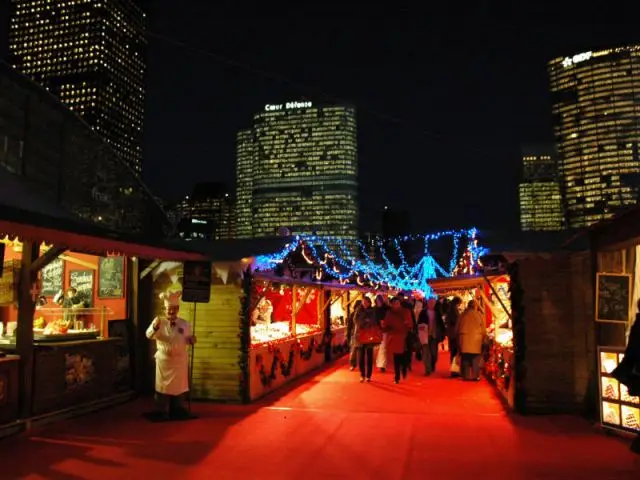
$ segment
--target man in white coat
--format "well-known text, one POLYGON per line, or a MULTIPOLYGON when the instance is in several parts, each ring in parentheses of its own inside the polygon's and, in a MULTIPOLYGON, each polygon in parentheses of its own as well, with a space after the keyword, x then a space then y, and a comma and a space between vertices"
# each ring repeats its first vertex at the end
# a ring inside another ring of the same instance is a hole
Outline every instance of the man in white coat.
POLYGON ((155 355, 156 365, 156 376, 155 380, 156 400, 164 417, 169 418, 185 418, 189 415, 182 405, 182 396, 189 391, 188 364, 188 346, 196 344, 196 338, 192 333, 189 323, 178 316, 181 292, 164 293, 159 296, 164 302, 166 314, 155 318, 146 331, 146 337, 156 341, 157 350, 155 355))

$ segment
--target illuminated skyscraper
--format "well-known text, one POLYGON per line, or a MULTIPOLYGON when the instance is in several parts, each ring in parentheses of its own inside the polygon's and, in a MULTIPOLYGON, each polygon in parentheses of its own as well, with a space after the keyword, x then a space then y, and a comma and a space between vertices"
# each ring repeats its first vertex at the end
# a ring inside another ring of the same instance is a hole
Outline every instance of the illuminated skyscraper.
POLYGON ((565 197, 568 228, 581 228, 612 216, 621 209, 637 203, 640 184, 640 161, 638 147, 640 140, 640 94, 640 46, 630 46, 589 52, 553 59, 548 66, 553 104, 554 128, 558 147, 560 171, 565 197))
POLYGON ((231 239, 236 237, 236 228, 235 207, 232 196, 228 190, 226 184, 214 182, 196 184, 191 194, 185 197, 176 205, 175 210, 180 219, 178 227, 178 232, 181 237, 187 239, 197 239, 214 240, 231 239))
POLYGON ((14 68, 36 81, 78 114, 138 173, 141 169, 144 105, 145 49, 145 14, 130 0, 12 0, 10 32, 11 63, 14 68))
POLYGON ((253 132, 249 130, 238 132, 237 141, 237 162, 236 179, 237 189, 236 194, 237 234, 238 238, 252 238, 253 234, 252 225, 252 202, 253 174, 253 132))
POLYGON ((551 145, 541 145, 524 147, 522 152, 523 170, 523 180, 519 187, 520 222, 522 231, 557 231, 565 228, 565 224, 560 183, 558 176, 557 159, 555 148, 551 145))
POLYGON ((308 102, 289 102, 285 104, 268 105, 259 113, 254 116, 252 129, 239 133, 237 155, 237 176, 238 232, 241 237, 262 237, 275 235, 280 228, 286 228, 292 233, 311 233, 342 238, 354 245, 357 238, 358 205, 357 200, 358 176, 355 109, 348 106, 316 106, 308 102))

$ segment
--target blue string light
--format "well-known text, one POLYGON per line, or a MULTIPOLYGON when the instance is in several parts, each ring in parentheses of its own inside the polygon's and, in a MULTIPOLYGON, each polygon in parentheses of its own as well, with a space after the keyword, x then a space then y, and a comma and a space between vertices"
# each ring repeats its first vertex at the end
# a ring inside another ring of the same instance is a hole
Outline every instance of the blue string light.
POLYGON ((428 281, 439 276, 444 277, 452 276, 458 264, 458 254, 461 238, 467 238, 467 250, 476 266, 480 257, 489 251, 485 248, 478 245, 476 228, 464 230, 449 230, 441 232, 419 235, 409 235, 376 242, 382 263, 374 262, 367 253, 368 247, 357 241, 359 256, 354 256, 352 246, 348 245, 344 239, 335 237, 323 237, 312 235, 299 235, 280 252, 256 257, 256 268, 262 270, 271 270, 304 243, 309 249, 314 258, 326 276, 343 282, 353 277, 363 280, 368 280, 373 284, 385 284, 395 289, 406 290, 418 290, 428 297, 434 295, 428 281), (448 237, 452 237, 452 251, 448 271, 439 265, 429 250, 430 243, 448 237), (422 242, 424 246, 422 257, 412 266, 407 260, 401 244, 408 242, 414 243, 422 242), (388 246, 396 250, 399 261, 398 267, 388 258, 388 246))

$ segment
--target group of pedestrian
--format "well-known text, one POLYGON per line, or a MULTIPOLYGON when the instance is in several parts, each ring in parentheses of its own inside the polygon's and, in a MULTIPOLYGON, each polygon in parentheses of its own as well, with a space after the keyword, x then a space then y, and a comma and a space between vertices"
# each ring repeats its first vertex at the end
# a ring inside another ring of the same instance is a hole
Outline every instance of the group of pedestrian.
POLYGON ((487 338, 484 318, 474 300, 470 301, 463 310, 463 300, 456 296, 452 300, 429 298, 417 301, 402 292, 388 301, 383 295, 377 295, 373 304, 368 297, 356 303, 348 324, 347 335, 350 340, 350 366, 352 371, 359 367, 361 382, 370 382, 373 370, 375 347, 378 346, 375 362, 381 373, 386 372, 388 361, 393 363, 394 383, 399 383, 411 369, 413 357, 423 362, 425 376, 435 372, 439 353, 444 340, 448 338, 451 376, 461 376, 466 380, 480 380, 481 355, 487 338), (376 328, 380 334, 369 334, 376 328))

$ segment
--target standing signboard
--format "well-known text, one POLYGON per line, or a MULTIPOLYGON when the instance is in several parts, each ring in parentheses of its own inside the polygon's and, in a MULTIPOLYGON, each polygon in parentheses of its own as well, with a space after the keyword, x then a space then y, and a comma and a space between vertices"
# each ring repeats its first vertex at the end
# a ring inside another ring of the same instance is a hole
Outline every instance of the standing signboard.
POLYGON ((211 263, 207 262, 185 262, 183 269, 183 284, 182 301, 187 303, 191 302, 196 303, 207 303, 210 301, 211 289, 211 263))

